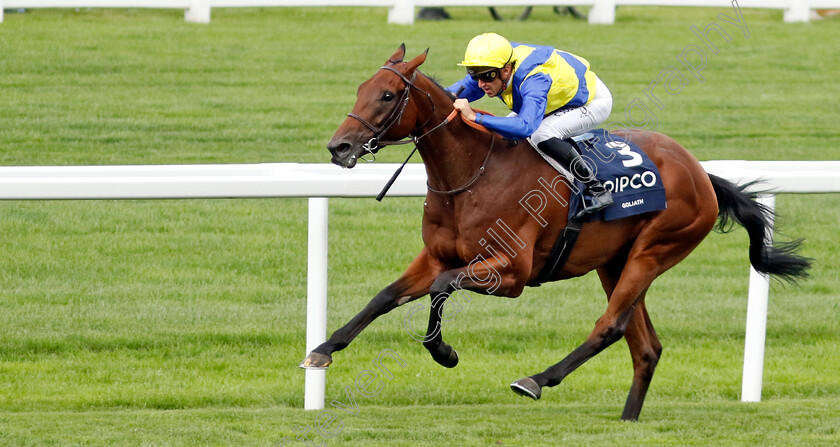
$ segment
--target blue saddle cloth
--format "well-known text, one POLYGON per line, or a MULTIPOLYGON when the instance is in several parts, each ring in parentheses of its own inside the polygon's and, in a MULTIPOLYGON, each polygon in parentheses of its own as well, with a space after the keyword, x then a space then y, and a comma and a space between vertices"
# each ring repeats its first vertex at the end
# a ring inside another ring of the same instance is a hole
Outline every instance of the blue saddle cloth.
MULTIPOLYGON (((612 193, 615 203, 586 220, 593 220, 599 217, 608 221, 654 211, 658 211, 666 208, 666 196, 658 168, 638 146, 620 136, 609 134, 605 129, 596 129, 589 132, 592 136, 578 142, 581 154, 595 174, 612 193)), ((585 186, 579 181, 575 181, 576 187, 569 202, 569 219, 579 213, 583 208, 583 200, 582 193, 585 186)))

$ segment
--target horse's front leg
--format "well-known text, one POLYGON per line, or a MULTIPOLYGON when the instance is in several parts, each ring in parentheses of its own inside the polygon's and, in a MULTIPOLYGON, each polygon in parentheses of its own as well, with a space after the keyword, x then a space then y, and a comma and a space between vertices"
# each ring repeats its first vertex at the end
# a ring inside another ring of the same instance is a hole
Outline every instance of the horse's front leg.
POLYGON ((325 368, 332 363, 332 353, 343 349, 348 346, 353 339, 376 318, 389 312, 397 307, 427 294, 435 279, 443 269, 440 263, 429 255, 425 248, 410 265, 403 275, 396 281, 381 291, 350 321, 332 334, 330 338, 312 351, 301 364, 301 368, 325 368))
POLYGON ((489 260, 478 258, 465 267, 444 272, 438 277, 430 288, 431 304, 429 323, 426 335, 423 340, 424 347, 429 351, 435 361, 443 366, 450 368, 455 367, 459 360, 457 352, 443 340, 441 330, 443 321, 452 320, 470 299, 463 290, 468 290, 489 295, 512 296, 519 296, 524 286, 524 281, 518 281, 507 259, 499 259, 494 257, 489 260), (451 303, 458 309, 444 317, 444 304, 451 298, 451 303))

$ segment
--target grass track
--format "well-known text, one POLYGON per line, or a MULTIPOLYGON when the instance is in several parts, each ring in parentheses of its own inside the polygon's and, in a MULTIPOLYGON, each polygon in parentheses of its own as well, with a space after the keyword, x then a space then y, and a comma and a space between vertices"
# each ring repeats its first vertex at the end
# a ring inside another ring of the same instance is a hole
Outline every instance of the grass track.
MULTIPOLYGON (((788 402, 770 402, 749 405, 732 402, 667 404, 649 412, 648 420, 631 424, 615 420, 613 407, 608 405, 576 404, 521 407, 513 404, 461 405, 443 406, 417 405, 395 417, 394 407, 360 406, 358 415, 341 415, 342 433, 328 441, 327 445, 379 446, 383 445, 407 447, 437 443, 461 446, 521 445, 526 446, 577 445, 679 446, 696 445, 734 446, 753 445, 836 445, 837 427, 824 425, 812 415, 837 413, 823 402, 812 400, 795 400, 788 402), (672 414, 683 414, 683 418, 674 421, 672 414)), ((6 419, 16 424, 8 437, 25 446, 33 434, 56 444, 87 445, 93 436, 102 444, 127 445, 123 433, 144 438, 146 445, 175 446, 275 445, 282 440, 277 434, 292 423, 302 428, 314 422, 314 414, 283 408, 261 408, 257 409, 194 409, 163 412, 135 410, 121 412, 51 413, 42 415, 35 424, 30 414, 15 414, 6 419), (58 436, 56 432, 71 433, 65 437, 58 436)))
MULTIPOLYGON (((313 426, 318 413, 302 411, 303 373, 295 367, 304 355, 306 201, 302 200, 190 200, 186 201, 0 202, 0 351, 0 446, 70 445, 159 446, 179 445, 272 446, 299 427, 313 426)), ((554 44, 587 57, 615 94, 614 120, 664 70, 687 45, 698 44, 688 27, 702 27, 732 9, 621 7, 615 26, 590 26, 537 8, 528 23, 492 23, 484 9, 452 8, 453 22, 387 26, 384 8, 214 9, 211 25, 186 24, 180 11, 138 10, 44 10, 6 15, 0 34, 0 165, 176 163, 328 162, 324 145, 353 103, 355 90, 402 41, 411 55, 432 48, 423 70, 447 83, 462 75, 456 63, 471 35, 494 29, 516 40, 554 44)), ((813 278, 796 287, 774 286, 771 296, 763 403, 741 405, 739 398, 746 297, 746 234, 712 235, 688 259, 659 279, 648 294, 648 305, 665 351, 639 424, 617 422, 630 379, 630 362, 623 341, 599 355, 534 404, 508 391, 506 383, 552 364, 581 342, 603 309, 602 293, 593 275, 529 290, 518 300, 477 297, 443 331, 463 359, 456 370, 442 370, 405 332, 401 310, 374 323, 349 349, 337 354, 328 374, 327 399, 345 400, 345 390, 384 348, 394 349, 407 363, 375 398, 360 398, 358 415, 341 415, 342 432, 325 445, 449 446, 510 445, 837 445, 840 441, 840 353, 840 270, 836 264, 840 197, 790 194, 777 199, 785 233, 808 238, 803 252, 815 259, 813 278)), ((703 84, 693 79, 655 111, 658 129, 681 141, 701 159, 837 159, 839 108, 830 98, 839 98, 836 19, 807 24, 783 24, 780 11, 743 10, 750 38, 727 26, 733 38, 707 59, 703 84)), ((400 273, 422 245, 418 231, 422 198, 387 198, 381 205, 365 198, 331 201, 329 331, 335 330, 400 273)), ((385 162, 402 161, 404 148, 383 152, 385 162)), ((481 107, 502 112, 495 102, 481 107)))

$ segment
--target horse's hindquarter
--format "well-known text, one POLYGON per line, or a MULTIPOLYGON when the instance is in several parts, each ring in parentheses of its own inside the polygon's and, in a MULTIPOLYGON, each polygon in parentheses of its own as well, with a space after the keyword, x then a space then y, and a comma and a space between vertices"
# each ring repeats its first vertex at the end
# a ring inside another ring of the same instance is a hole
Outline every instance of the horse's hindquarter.
POLYGON ((671 232, 680 231, 698 231, 702 233, 701 239, 710 231, 717 217, 718 207, 715 193, 707 173, 697 159, 686 149, 674 140, 664 134, 636 131, 631 137, 631 141, 639 145, 657 166, 665 188, 668 208, 657 215, 653 222, 659 230, 671 232))
POLYGON ((672 267, 687 256, 710 232, 717 218, 718 209, 715 193, 707 174, 696 158, 687 150, 674 140, 662 134, 637 130, 630 133, 630 139, 642 149, 658 167, 666 191, 667 209, 641 216, 645 218, 627 253, 628 259, 647 257, 656 276, 672 267))
POLYGON ((673 266, 687 255, 709 233, 717 217, 717 204, 714 191, 707 174, 695 157, 677 142, 662 134, 635 130, 628 133, 632 142, 638 145, 657 166, 666 191, 667 209, 608 222, 599 221, 585 224, 578 238, 576 247, 562 272, 555 279, 579 276, 607 263, 618 256, 627 257, 646 255, 662 256, 662 260, 657 265, 658 274, 673 266))

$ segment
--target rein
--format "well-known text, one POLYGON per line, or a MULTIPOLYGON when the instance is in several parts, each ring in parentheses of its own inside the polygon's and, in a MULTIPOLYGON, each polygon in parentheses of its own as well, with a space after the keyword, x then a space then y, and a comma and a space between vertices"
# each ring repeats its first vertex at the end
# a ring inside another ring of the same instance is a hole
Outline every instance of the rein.
POLYGON ((477 173, 463 186, 450 190, 439 190, 431 187, 427 179, 427 189, 431 192, 448 195, 455 195, 465 191, 479 180, 480 176, 484 173, 495 143, 496 139, 495 137, 491 139, 491 143, 484 160, 477 173))

